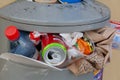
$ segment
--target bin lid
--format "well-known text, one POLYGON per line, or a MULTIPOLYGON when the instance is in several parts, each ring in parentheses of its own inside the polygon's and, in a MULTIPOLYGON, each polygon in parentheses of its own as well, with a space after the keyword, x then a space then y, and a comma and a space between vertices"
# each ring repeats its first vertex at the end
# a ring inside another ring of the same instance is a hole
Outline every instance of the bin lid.
POLYGON ((10 5, 0 9, 0 17, 11 21, 25 24, 38 25, 43 28, 41 29, 45 32, 46 27, 49 28, 50 28, 47 32, 51 31, 55 29, 56 30, 52 32, 64 32, 79 31, 77 30, 82 31, 91 30, 99 28, 104 27, 110 18, 110 12, 108 8, 103 4, 100 3, 100 2, 93 0, 85 0, 79 3, 67 4, 44 4, 35 2, 23 1, 19 2, 19 1, 14 3, 10 5), (70 26, 71 28, 71 29, 69 28, 70 26), (73 29, 74 27, 74 31, 73 29), (67 29, 68 28, 70 29, 67 29))

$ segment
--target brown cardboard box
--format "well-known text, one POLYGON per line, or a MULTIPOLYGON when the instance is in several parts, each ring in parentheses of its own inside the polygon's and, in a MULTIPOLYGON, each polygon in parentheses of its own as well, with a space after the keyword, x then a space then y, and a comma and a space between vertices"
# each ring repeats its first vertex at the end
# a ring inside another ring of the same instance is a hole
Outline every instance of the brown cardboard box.
POLYGON ((104 71, 103 80, 120 80, 120 50, 113 50, 112 53, 111 62, 105 66, 104 71))

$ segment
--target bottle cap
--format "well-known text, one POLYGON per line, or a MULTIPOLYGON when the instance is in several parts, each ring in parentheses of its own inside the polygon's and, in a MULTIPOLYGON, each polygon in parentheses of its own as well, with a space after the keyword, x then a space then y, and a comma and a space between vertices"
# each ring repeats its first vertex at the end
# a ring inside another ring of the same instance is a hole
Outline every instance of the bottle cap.
POLYGON ((17 26, 8 26, 5 31, 5 34, 8 39, 12 41, 17 40, 19 38, 20 34, 17 28, 15 27, 17 26))

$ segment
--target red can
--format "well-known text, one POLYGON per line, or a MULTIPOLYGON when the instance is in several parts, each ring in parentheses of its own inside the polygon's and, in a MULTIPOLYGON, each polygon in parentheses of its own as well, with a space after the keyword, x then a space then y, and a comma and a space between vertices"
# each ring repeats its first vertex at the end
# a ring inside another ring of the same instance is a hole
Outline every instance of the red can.
POLYGON ((42 44, 42 56, 45 62, 50 65, 55 66, 60 66, 66 61, 67 55, 67 48, 64 42, 61 37, 62 36, 52 34, 48 34, 44 36, 42 36, 42 42, 41 40, 42 44))

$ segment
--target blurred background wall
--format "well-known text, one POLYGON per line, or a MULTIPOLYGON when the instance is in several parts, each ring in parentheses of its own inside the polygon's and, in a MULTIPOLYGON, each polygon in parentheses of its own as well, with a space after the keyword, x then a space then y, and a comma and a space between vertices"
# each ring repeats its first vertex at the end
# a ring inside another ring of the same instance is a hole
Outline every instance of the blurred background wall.
POLYGON ((111 10, 111 19, 114 20, 120 21, 120 0, 96 0, 101 2, 108 6, 111 10))

